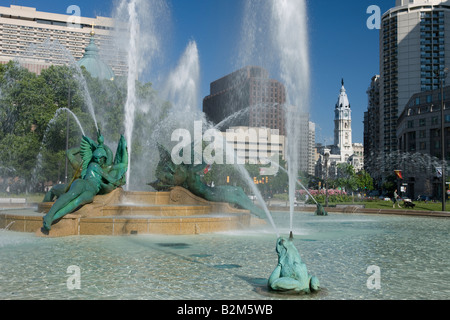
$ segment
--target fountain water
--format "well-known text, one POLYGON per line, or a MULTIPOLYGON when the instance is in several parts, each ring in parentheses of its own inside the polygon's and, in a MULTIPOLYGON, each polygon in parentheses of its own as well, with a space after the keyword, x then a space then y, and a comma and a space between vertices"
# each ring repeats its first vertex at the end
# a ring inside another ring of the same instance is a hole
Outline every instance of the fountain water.
POLYGON ((84 100, 95 125, 96 130, 98 130, 98 126, 95 112, 91 96, 85 79, 80 68, 72 54, 57 40, 51 41, 48 37, 43 43, 32 45, 25 49, 24 56, 26 58, 19 58, 18 60, 19 64, 29 63, 31 61, 36 60, 38 61, 44 59, 49 62, 53 61, 57 56, 59 61, 65 61, 71 70, 71 74, 81 87, 84 100))
MULTIPOLYGON (((160 10, 144 10, 149 3, 141 0, 122 0, 117 10, 119 19, 119 29, 124 30, 127 36, 119 38, 127 40, 126 46, 128 61, 127 90, 127 98, 125 108, 125 136, 128 140, 129 153, 132 154, 133 144, 132 146, 136 108, 138 103, 136 88, 136 81, 144 68, 148 65, 158 48, 157 34, 153 25, 160 10), (144 18, 151 26, 150 30, 143 31, 142 25, 144 18), (146 48, 143 43, 150 44, 146 48), (153 41, 144 41, 149 38, 153 41), (150 34, 147 38, 146 31, 150 34)), ((167 81, 167 89, 162 92, 173 104, 171 112, 177 116, 175 119, 169 117, 171 121, 176 120, 171 124, 179 126, 190 121, 186 117, 186 113, 198 119, 199 115, 205 122, 203 113, 194 112, 198 97, 199 67, 198 50, 195 42, 190 42, 177 68, 171 74, 167 81)), ((243 166, 237 166, 238 171, 249 185, 264 208, 271 223, 276 230, 274 223, 261 195, 250 176, 243 166)), ((92 101, 88 104, 97 129, 98 128, 92 101)), ((151 2, 151 6, 158 6, 166 1, 155 0, 151 2)), ((127 171, 127 189, 130 185, 131 170, 127 171)), ((85 89, 87 96, 90 102, 89 90, 85 89)), ((68 59, 73 59, 70 54, 65 53, 68 59)), ((134 161, 130 157, 129 166, 134 161)), ((87 88, 85 81, 83 87, 87 88)))
POLYGON ((66 108, 59 108, 55 113, 54 117, 50 120, 45 131, 43 139, 40 147, 35 166, 32 173, 32 182, 37 182, 37 175, 40 171, 42 167, 42 150, 45 145, 46 147, 47 141, 47 136, 50 130, 53 126, 56 120, 63 111, 65 111, 72 116, 75 120, 83 136, 85 135, 85 132, 78 118, 70 109, 66 108))
POLYGON ((66 108, 59 108, 55 113, 55 115, 51 121, 50 119, 49 126, 52 124, 62 111, 66 111, 68 113, 73 117, 77 124, 83 136, 85 135, 85 132, 83 128, 79 119, 78 118, 70 109, 66 108))
POLYGON ((115 11, 114 15, 117 22, 116 35, 115 39, 118 43, 118 48, 125 48, 127 59, 128 74, 127 75, 127 98, 125 106, 125 114, 124 123, 128 149, 130 155, 129 166, 127 173, 127 183, 126 187, 128 190, 132 183, 131 166, 133 160, 131 157, 133 153, 133 135, 135 124, 135 115, 138 108, 138 102, 136 90, 136 82, 144 70, 151 67, 151 62, 156 56, 160 48, 161 41, 158 32, 162 32, 164 20, 167 20, 167 6, 164 0, 154 0, 150 1, 140 0, 121 0, 115 11))
POLYGON ((289 188, 290 208, 290 222, 291 230, 293 227, 293 215, 295 203, 295 187, 297 180, 299 168, 299 148, 298 141, 301 141, 299 122, 301 114, 304 113, 309 104, 308 102, 309 84, 309 70, 308 45, 306 14, 306 4, 304 0, 279 1, 272 0, 272 7, 273 11, 272 22, 275 26, 273 29, 276 42, 276 46, 280 51, 280 71, 281 77, 286 87, 287 93, 286 127, 289 146, 288 153, 289 188), (294 37, 290 30, 296 30, 294 37))
POLYGON ((251 189, 253 193, 257 198, 257 199, 263 208, 264 212, 265 212, 268 219, 276 233, 278 238, 281 237, 275 224, 272 216, 263 198, 261 193, 251 177, 248 172, 243 165, 238 163, 237 159, 237 155, 234 151, 232 144, 225 142, 225 146, 227 155, 232 153, 236 164, 237 170, 244 179, 247 184, 251 189))
POLYGON ((280 77, 286 88, 286 98, 285 115, 288 143, 287 153, 289 178, 290 220, 292 229, 295 195, 295 189, 299 168, 299 145, 293 142, 301 141, 299 123, 300 117, 307 112, 309 96, 309 63, 307 21, 306 0, 272 0, 265 2, 263 6, 260 1, 250 0, 247 4, 243 29, 244 33, 239 61, 247 63, 253 61, 261 65, 266 65, 267 70, 273 69, 280 77))
POLYGON ((248 106, 230 115, 224 119, 214 126, 215 129, 218 129, 224 126, 229 122, 244 115, 253 110, 259 110, 276 109, 277 105, 277 104, 268 105, 266 104, 256 104, 258 105, 254 105, 248 106))
MULTIPOLYGON (((128 56, 127 60, 128 64, 127 99, 125 107, 125 135, 130 153, 131 154, 132 147, 134 122, 136 103, 136 81, 138 77, 138 63, 137 59, 138 57, 137 52, 138 48, 139 28, 137 18, 136 5, 136 1, 132 1, 127 5, 127 10, 129 14, 129 33, 128 56)), ((131 155, 130 157, 130 161, 128 165, 127 178, 127 187, 130 185, 130 171, 131 155)))
MULTIPOLYGON (((300 180, 297 179, 296 183, 303 189, 307 192, 307 193, 313 200, 317 205, 319 203, 316 200, 311 194, 307 188, 302 184, 300 180)), ((286 173, 289 174, 289 171, 284 168, 281 166, 276 162, 272 162, 270 159, 266 158, 265 160, 270 163, 275 165, 280 169, 286 173)))
POLYGON ((186 120, 186 116, 193 114, 197 117, 199 114, 198 109, 199 93, 200 71, 199 55, 197 45, 195 41, 190 41, 187 46, 177 66, 174 71, 170 73, 162 92, 163 96, 173 104, 173 109, 179 111, 183 111, 184 123, 186 120))

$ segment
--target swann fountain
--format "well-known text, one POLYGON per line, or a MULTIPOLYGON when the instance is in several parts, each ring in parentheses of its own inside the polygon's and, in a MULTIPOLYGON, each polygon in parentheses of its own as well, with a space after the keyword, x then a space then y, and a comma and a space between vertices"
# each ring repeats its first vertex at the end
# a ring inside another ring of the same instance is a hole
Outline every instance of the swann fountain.
MULTIPOLYGON (((41 237, 57 237, 75 235, 109 235, 154 234, 186 235, 245 229, 255 225, 265 225, 264 219, 269 218, 275 228, 271 215, 252 180, 242 167, 237 167, 260 201, 261 208, 253 204, 241 188, 225 186, 210 187, 199 180, 199 174, 208 164, 187 167, 182 165, 175 166, 171 164, 169 153, 160 147, 160 163, 156 171, 157 181, 151 184, 157 192, 132 191, 129 182, 133 176, 131 152, 136 108, 138 103, 135 82, 143 65, 140 44, 139 7, 145 2, 138 0, 122 1, 119 11, 127 12, 128 32, 128 72, 127 99, 125 107, 125 134, 119 141, 115 157, 105 142, 105 138, 101 135, 94 110, 90 108, 97 132, 96 141, 82 135, 80 148, 67 151, 72 166, 79 168, 72 181, 57 193, 53 193, 45 199, 50 201, 55 195, 57 201, 39 203, 36 213, 3 211, 0 216, 1 226, 13 231, 35 232, 41 237), (168 187, 169 191, 160 191, 168 187)), ((283 48, 277 53, 280 63, 279 68, 282 80, 286 83, 288 95, 286 110, 288 137, 291 141, 299 141, 299 132, 296 120, 307 105, 308 81, 308 62, 306 46, 306 10, 304 1, 268 1, 267 10, 272 12, 270 20, 274 31, 274 48, 283 48), (299 29, 301 36, 294 41, 286 36, 291 28, 299 29)), ((269 288, 275 291, 307 293, 320 289, 317 277, 310 276, 294 244, 293 208, 298 170, 298 145, 291 143, 288 152, 288 163, 290 199, 290 238, 286 239, 277 235, 276 251, 278 255, 278 264, 269 279, 269 288)), ((175 104, 175 108, 169 118, 185 114, 186 105, 175 104)), ((187 51, 191 56, 196 54, 196 47, 191 43, 187 51)), ((249 1, 250 6, 256 6, 255 1, 249 1)), ((184 116, 178 120, 186 121, 190 120, 184 116)))
MULTIPOLYGON (((48 217, 49 231, 42 233, 43 218, 56 202, 39 203, 39 209, 7 209, 0 211, 1 284, 0 299, 161 299, 223 299, 228 300, 299 299, 298 293, 315 292, 321 286, 317 294, 301 295, 302 299, 449 299, 448 236, 450 220, 422 217, 401 217, 353 214, 334 214, 324 218, 309 213, 271 212, 277 230, 254 215, 264 216, 265 210, 244 204, 247 210, 234 208, 227 202, 207 201, 203 197, 212 191, 196 181, 187 181, 192 175, 191 167, 177 167, 168 162, 162 164, 158 151, 152 165, 159 168, 148 182, 158 179, 155 184, 162 188, 169 181, 169 191, 151 192, 131 191, 123 179, 131 170, 125 170, 127 140, 132 138, 125 133, 114 154, 99 134, 95 140, 80 137, 81 150, 70 150, 72 165, 80 167, 80 178, 89 171, 104 175, 110 183, 93 184, 93 190, 102 193, 94 197, 93 202, 61 217, 48 217), (78 269, 82 281, 71 283, 78 269), (295 237, 278 237, 291 232, 295 237), (296 295, 281 295, 273 290, 296 295), (183 187, 194 186, 191 192, 183 187), (131 235, 116 238, 110 235, 131 235), (81 235, 72 238, 65 235, 81 235)), ((303 0, 281 1, 266 1, 272 6, 273 20, 255 18, 246 20, 256 34, 265 30, 250 23, 256 21, 293 23, 284 13, 296 12, 304 6, 303 0)), ((133 12, 132 21, 141 10, 135 8, 143 2, 133 0, 121 2, 121 12, 133 12)), ((296 60, 285 54, 283 69, 298 73, 288 65, 296 60)), ((190 43, 187 57, 197 57, 195 43, 190 43)), ((154 132, 167 132, 172 128, 165 123, 157 126, 154 132)), ((171 111, 172 119, 187 117, 177 109, 171 111)), ((195 70, 199 60, 187 59, 190 70, 195 70)), ((248 1, 250 17, 255 11, 253 6, 259 1, 248 1)), ((282 78, 295 87, 296 79, 287 75, 282 78)), ((292 32, 283 32, 283 25, 273 29, 292 38, 292 32)), ((299 43, 296 41, 275 46, 285 48, 299 43)), ((70 182, 60 193, 50 197, 60 197, 69 189, 70 182)), ((72 186, 83 185, 75 174, 72 186)), ((304 51, 293 49, 285 52, 294 52, 304 58, 304 51)), ((172 77, 179 80, 183 73, 181 68, 172 77)), ((138 69, 130 69, 130 73, 134 78, 138 69)), ((127 104, 138 103, 131 96, 127 104)), ((139 52, 135 43, 130 47, 139 52)), ((228 194, 223 200, 232 201, 228 194)), ((130 177, 140 175, 131 171, 130 177)), ((213 193, 211 200, 218 200, 213 193)), ((128 157, 128 163, 136 160, 128 157)))

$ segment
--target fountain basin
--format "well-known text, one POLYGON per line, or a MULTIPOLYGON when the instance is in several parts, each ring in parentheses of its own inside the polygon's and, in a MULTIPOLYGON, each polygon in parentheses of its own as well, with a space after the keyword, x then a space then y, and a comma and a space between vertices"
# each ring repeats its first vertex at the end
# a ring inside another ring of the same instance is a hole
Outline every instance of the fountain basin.
POLYGON ((237 209, 226 203, 213 203, 197 197, 184 188, 177 187, 168 192, 128 192, 120 188, 107 195, 97 196, 92 204, 85 205, 73 213, 65 216, 53 225, 48 235, 41 232, 43 217, 51 207, 53 203, 39 203, 37 210, 27 209, 4 210, 0 212, 0 228, 6 228, 11 231, 28 232, 35 232, 40 236, 58 237, 80 235, 110 235, 114 236, 134 234, 148 234, 185 235, 211 233, 223 231, 244 229, 256 224, 265 224, 263 220, 252 217, 249 211, 237 209))

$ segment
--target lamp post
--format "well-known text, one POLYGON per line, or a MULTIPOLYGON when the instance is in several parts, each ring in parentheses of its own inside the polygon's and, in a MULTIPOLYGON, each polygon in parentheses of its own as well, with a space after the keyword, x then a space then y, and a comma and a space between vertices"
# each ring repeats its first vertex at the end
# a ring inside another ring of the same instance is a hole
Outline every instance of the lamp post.
POLYGON ((325 152, 324 154, 325 160, 325 188, 326 192, 325 197, 325 207, 328 207, 328 164, 329 156, 330 156, 329 152, 325 152))
POLYGON ((449 72, 449 68, 445 68, 442 73, 438 70, 435 71, 435 73, 439 78, 440 91, 441 99, 441 147, 442 169, 442 211, 446 211, 446 171, 445 148, 445 114, 444 91, 444 81, 447 76, 449 72))

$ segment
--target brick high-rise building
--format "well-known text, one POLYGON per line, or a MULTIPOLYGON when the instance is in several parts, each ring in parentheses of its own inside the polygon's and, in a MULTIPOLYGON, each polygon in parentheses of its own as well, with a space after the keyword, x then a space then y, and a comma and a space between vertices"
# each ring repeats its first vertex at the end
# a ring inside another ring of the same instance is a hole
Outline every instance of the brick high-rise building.
MULTIPOLYGON (((286 109, 295 107, 286 105, 286 90, 284 85, 278 81, 270 78, 268 71, 263 68, 254 66, 247 66, 211 83, 210 88, 210 95, 203 99, 203 111, 211 122, 216 125, 219 130, 224 131, 232 127, 247 127, 258 128, 263 127, 277 130, 281 136, 285 136, 288 140, 285 118, 286 109)), ((294 143, 298 143, 299 170, 313 174, 313 166, 310 159, 314 157, 315 135, 315 126, 311 125, 308 113, 298 114, 297 124, 300 129, 300 138, 294 143)), ((287 145, 294 142, 287 141, 287 145)))
POLYGON ((272 129, 278 129, 281 135, 286 135, 284 113, 283 109, 286 101, 286 95, 284 85, 278 81, 269 78, 268 71, 260 67, 247 66, 224 77, 211 83, 210 88, 210 95, 204 98, 203 103, 203 111, 206 115, 208 119, 216 125, 223 122, 219 129, 224 130, 229 128, 238 126, 257 127, 266 127, 272 129), (230 120, 224 120, 230 117, 230 120))

